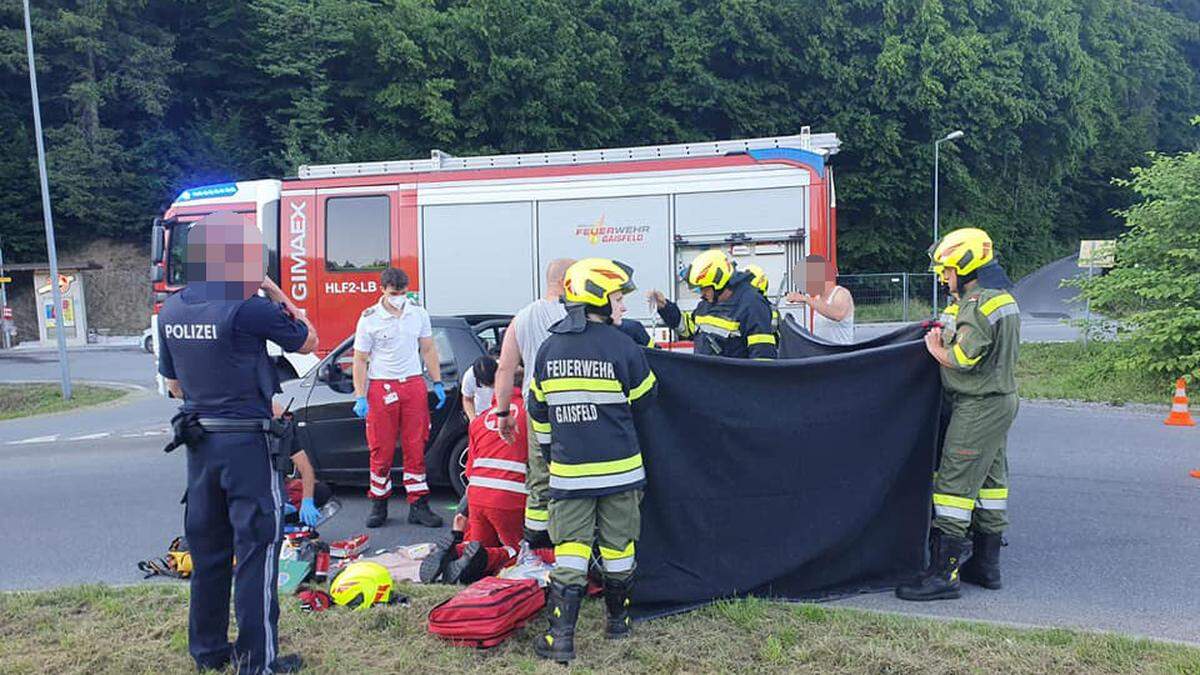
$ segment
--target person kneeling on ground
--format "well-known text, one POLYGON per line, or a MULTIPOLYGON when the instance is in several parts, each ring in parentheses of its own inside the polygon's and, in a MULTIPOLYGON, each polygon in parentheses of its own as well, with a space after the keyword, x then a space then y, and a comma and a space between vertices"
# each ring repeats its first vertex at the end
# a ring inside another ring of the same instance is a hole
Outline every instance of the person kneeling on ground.
POLYGON ((524 404, 516 387, 508 410, 498 411, 493 408, 475 418, 469 426, 469 455, 467 469, 467 522, 462 542, 457 544, 452 537, 443 539, 422 565, 421 581, 427 583, 440 579, 447 583, 470 583, 486 575, 495 573, 516 556, 523 535, 526 488, 525 483, 527 444, 524 404), (504 441, 497 432, 499 428, 498 419, 506 415, 515 417, 515 437, 511 443, 504 441))
MULTIPOLYGON (((287 501, 284 506, 285 520, 293 524, 297 521, 314 528, 320 521, 321 517, 320 509, 332 498, 332 490, 325 484, 317 481, 315 470, 306 452, 297 446, 293 447, 290 457, 296 473, 300 477, 288 479, 284 486, 287 501)), ((292 414, 285 409, 278 401, 272 401, 272 416, 292 418, 292 414)))
POLYGON ((332 490, 324 483, 316 480, 315 471, 305 451, 301 449, 292 454, 291 458, 299 478, 289 479, 284 486, 287 499, 285 506, 285 520, 289 522, 297 521, 310 527, 315 527, 320 523, 322 515, 320 510, 332 497, 332 490))

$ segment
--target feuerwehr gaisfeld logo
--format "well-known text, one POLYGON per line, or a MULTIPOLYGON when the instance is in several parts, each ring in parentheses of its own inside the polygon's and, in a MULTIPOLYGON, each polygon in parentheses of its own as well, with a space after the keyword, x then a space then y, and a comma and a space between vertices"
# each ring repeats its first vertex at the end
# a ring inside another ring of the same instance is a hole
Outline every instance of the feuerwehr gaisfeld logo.
POLYGON ((599 218, 592 224, 576 226, 575 235, 581 237, 585 237, 591 245, 626 243, 640 243, 644 241, 650 230, 650 226, 640 224, 618 225, 606 225, 606 214, 601 214, 599 218))

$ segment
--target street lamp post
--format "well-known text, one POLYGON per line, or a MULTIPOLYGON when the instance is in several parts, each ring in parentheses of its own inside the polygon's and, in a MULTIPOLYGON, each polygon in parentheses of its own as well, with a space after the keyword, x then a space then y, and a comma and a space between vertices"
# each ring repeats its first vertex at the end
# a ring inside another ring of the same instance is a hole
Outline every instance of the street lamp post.
MULTIPOLYGON (((941 143, 960 139, 966 134, 961 130, 955 130, 934 142, 934 168, 933 191, 933 241, 935 245, 939 240, 939 147, 941 143)), ((932 285, 932 312, 935 319, 938 315, 938 280, 935 275, 932 285)))
POLYGON ((50 283, 54 308, 55 329, 60 367, 62 397, 66 400, 71 400, 72 390, 65 342, 64 317, 57 262, 57 257, 47 174, 34 55, 29 0, 24 0, 24 18, 28 65, 40 183, 47 248, 50 270, 50 283))

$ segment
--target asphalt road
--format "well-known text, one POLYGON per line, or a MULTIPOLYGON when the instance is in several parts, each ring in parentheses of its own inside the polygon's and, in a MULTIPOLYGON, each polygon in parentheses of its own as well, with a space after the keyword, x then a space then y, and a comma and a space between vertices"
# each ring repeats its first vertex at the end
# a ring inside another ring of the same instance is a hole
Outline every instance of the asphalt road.
POLYGON ((1200 481, 1190 477, 1187 471, 1200 467, 1200 428, 1164 427, 1165 412, 1142 412, 1102 406, 1069 407, 1024 401, 1010 436, 1010 469, 1011 473, 1009 546, 1001 550, 1005 589, 993 592, 966 584, 963 599, 910 604, 885 593, 856 597, 837 603, 873 609, 940 616, 1107 630, 1200 643, 1200 538, 1194 535, 1200 507, 1200 481))
MULTIPOLYGON (((904 603, 885 593, 839 600, 840 604, 890 611, 1044 625, 1084 627, 1200 643, 1200 541, 1191 527, 1200 508, 1200 483, 1186 473, 1200 466, 1200 429, 1162 426, 1164 412, 1094 406, 1069 407, 1025 401, 1010 436, 1012 530, 1002 555, 1007 586, 1000 592, 968 587, 962 600, 917 604, 904 603)), ((143 391, 121 403, 74 413, 0 422, 0 542, 0 589, 38 588, 82 582, 128 583, 140 580, 135 561, 157 555, 182 528, 183 453, 163 454, 164 426, 175 405, 143 391)), ((79 361, 109 379, 147 384, 151 357, 132 352, 97 352, 79 361)), ((339 492, 345 509, 324 528, 325 538, 338 538, 362 531, 368 505, 360 490, 339 492)), ((371 532, 374 547, 431 540, 433 532, 404 524, 405 506, 395 499, 389 525, 371 532)), ((54 376, 27 365, 12 370, 9 359, 0 357, 0 379, 46 379, 54 376)), ((437 510, 448 518, 454 495, 445 490, 435 495, 437 510)))

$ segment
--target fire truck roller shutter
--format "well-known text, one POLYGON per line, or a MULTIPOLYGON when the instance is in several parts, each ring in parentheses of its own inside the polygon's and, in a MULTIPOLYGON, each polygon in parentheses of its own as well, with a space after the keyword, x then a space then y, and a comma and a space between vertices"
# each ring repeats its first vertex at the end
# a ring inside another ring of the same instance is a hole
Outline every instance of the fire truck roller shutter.
MULTIPOLYGON (((614 198, 604 197, 538 202, 538 242, 539 268, 543 270, 551 260, 564 257, 578 259, 597 257, 619 260, 635 269, 634 280, 638 288, 667 290, 674 281, 670 255, 670 195, 665 195, 614 198)), ((653 319, 646 301, 636 297, 627 302, 628 316, 650 325, 653 319)))
POLYGON ((531 202, 425 205, 421 213, 423 293, 426 308, 433 314, 486 313, 514 313, 537 296, 536 279, 540 277, 533 259, 533 206, 531 202))
MULTIPOLYGON (((676 246, 676 266, 685 265, 702 251, 716 247, 728 252, 743 269, 748 264, 758 264, 766 271, 770 280, 770 295, 773 300, 785 283, 785 277, 796 261, 803 260, 805 242, 799 233, 806 233, 808 228, 809 188, 805 186, 681 194, 675 196, 675 229, 677 236, 688 243, 676 246), (744 234, 744 241, 731 243, 729 237, 741 239, 744 234)), ((694 308, 700 296, 684 282, 677 280, 675 284, 679 306, 685 310, 694 308)))

